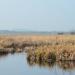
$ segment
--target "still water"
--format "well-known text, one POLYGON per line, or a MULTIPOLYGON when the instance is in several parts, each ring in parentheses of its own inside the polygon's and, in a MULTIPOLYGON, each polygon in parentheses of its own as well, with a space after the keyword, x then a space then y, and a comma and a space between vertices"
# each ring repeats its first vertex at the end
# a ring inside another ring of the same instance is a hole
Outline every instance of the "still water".
POLYGON ((75 75, 75 63, 73 62, 64 62, 60 63, 62 62, 55 63, 51 63, 37 62, 28 61, 25 53, 17 53, 13 54, 10 54, 2 56, 0 56, 0 75, 75 75))

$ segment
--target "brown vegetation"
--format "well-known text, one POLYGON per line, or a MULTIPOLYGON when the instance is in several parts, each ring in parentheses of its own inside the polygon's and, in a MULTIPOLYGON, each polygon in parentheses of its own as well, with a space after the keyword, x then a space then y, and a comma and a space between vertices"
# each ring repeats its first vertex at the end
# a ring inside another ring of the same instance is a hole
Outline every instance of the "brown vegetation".
POLYGON ((63 60, 75 60, 75 35, 51 35, 49 36, 45 35, 47 36, 43 35, 42 36, 38 35, 34 36, 35 35, 31 36, 25 36, 21 35, 23 36, 0 36, 0 53, 7 53, 11 52, 9 53, 17 52, 26 51, 28 56, 28 59, 37 60, 37 61, 39 60, 49 62, 52 60, 53 61, 58 60, 56 61, 63 60))

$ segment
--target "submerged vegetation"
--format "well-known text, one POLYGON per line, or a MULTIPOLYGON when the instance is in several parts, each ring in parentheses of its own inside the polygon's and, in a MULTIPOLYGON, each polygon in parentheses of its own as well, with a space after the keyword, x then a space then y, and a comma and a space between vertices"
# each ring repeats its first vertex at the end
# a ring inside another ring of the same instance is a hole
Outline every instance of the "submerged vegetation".
POLYGON ((20 36, 16 36, 16 35, 14 36, 0 36, 0 54, 12 53, 16 52, 20 52, 24 51, 27 52, 28 58, 28 60, 37 61, 37 62, 40 61, 47 62, 51 62, 63 60, 63 61, 68 60, 73 60, 74 62, 75 58, 75 35, 48 35, 50 36, 44 35, 39 35, 33 36, 35 35, 31 36, 22 36, 24 35, 20 36))

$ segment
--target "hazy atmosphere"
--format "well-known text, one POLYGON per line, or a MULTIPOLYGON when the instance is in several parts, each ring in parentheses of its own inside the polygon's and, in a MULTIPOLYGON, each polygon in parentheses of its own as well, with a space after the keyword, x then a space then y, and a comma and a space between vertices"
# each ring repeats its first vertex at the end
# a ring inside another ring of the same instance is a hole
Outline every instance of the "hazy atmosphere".
POLYGON ((75 30, 75 0, 1 0, 0 3, 0 30, 17 30, 32 31, 64 31, 75 30))
POLYGON ((75 0, 0 0, 0 75, 75 75, 75 0))

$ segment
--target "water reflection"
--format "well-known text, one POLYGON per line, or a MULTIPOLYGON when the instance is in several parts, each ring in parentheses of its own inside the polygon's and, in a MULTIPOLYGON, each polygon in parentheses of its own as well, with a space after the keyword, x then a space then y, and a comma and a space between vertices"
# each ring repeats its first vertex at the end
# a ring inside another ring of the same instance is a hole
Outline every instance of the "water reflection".
POLYGON ((3 54, 1 52, 0 57, 0 59, 6 57, 8 54, 7 53, 3 54))
POLYGON ((50 62, 40 61, 42 60, 37 61, 29 60, 27 57, 27 63, 31 66, 39 65, 37 66, 42 67, 49 67, 49 68, 54 66, 55 62, 50 62))
POLYGON ((53 62, 47 62, 43 61, 45 62, 39 61, 35 61, 27 59, 26 60, 27 55, 24 53, 14 53, 16 54, 12 54, 4 55, 0 56, 0 75, 25 75, 23 74, 28 75, 42 75, 40 74, 45 75, 75 75, 75 62, 73 61, 67 61, 53 62))
POLYGON ((35 61, 37 60, 34 61, 27 58, 27 63, 31 66, 39 65, 37 66, 42 67, 46 67, 51 68, 55 66, 56 65, 60 68, 62 68, 64 70, 70 70, 75 69, 75 61, 64 61, 54 62, 56 61, 52 62, 46 62, 42 61, 44 62, 40 61, 35 61))
POLYGON ((70 70, 75 69, 75 61, 59 61, 61 62, 57 62, 57 65, 61 68, 65 70, 69 70, 70 68, 70 70))

